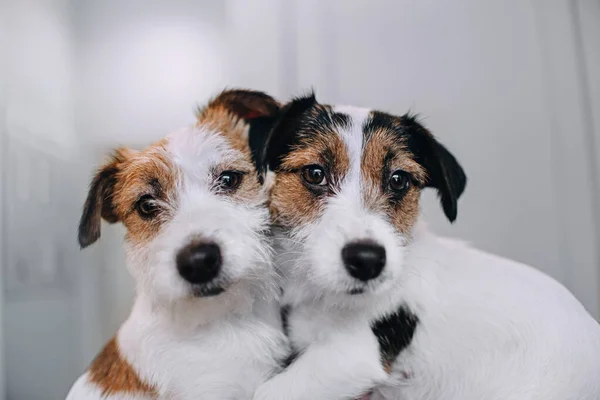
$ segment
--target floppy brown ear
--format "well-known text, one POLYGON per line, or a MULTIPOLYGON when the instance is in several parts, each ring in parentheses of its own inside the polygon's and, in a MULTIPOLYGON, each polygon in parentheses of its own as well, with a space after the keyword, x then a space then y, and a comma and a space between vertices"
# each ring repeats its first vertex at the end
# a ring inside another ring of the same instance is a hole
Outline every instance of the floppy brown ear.
POLYGON ((222 121, 222 111, 226 112, 232 117, 231 122, 235 124, 239 119, 243 119, 249 126, 248 135, 248 143, 253 161, 259 174, 259 181, 262 181, 262 176, 266 171, 266 167, 263 161, 266 142, 270 131, 279 113, 280 107, 279 102, 267 94, 259 91, 240 89, 232 89, 221 92, 219 95, 209 102, 207 106, 198 110, 197 115, 198 123, 210 122, 211 120, 222 121))
POLYGON ((198 110, 197 117, 199 122, 203 122, 205 118, 209 117, 210 112, 216 110, 225 110, 237 117, 242 118, 248 121, 263 117, 273 117, 277 115, 280 106, 278 102, 272 97, 263 92, 243 89, 229 89, 222 92, 207 104, 207 106, 198 110))
POLYGON ((113 202, 114 189, 118 173, 122 164, 127 158, 130 151, 127 149, 116 149, 110 161, 99 169, 90 185, 89 190, 84 206, 78 229, 78 240, 81 248, 85 248, 97 241, 101 235, 101 218, 105 219, 108 223, 114 223, 119 221, 113 202))

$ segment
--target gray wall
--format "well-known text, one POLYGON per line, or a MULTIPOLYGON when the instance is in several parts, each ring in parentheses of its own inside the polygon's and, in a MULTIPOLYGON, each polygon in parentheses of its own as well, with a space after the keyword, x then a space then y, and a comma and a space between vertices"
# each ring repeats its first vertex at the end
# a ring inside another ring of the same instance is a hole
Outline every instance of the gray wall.
POLYGON ((4 205, 5 187, 4 182, 5 172, 4 161, 6 157, 6 104, 7 100, 6 95, 6 81, 7 77, 6 66, 6 38, 7 30, 5 26, 6 5, 0 2, 0 399, 4 399, 6 390, 5 381, 6 369, 5 371, 4 340, 4 294, 2 289, 5 285, 4 278, 6 266, 4 249, 5 245, 4 234, 4 205))
POLYGON ((5 34, 2 48, 4 72, 5 113, 2 120, 2 129, 5 134, 2 146, 3 180, 2 229, 5 234, 2 239, 3 280, 3 323, 6 387, 6 397, 11 399, 59 398, 63 396, 79 360, 81 335, 79 310, 78 255, 73 233, 76 220, 71 213, 80 205, 78 193, 84 181, 78 179, 78 156, 83 152, 73 130, 71 85, 72 65, 68 7, 65 1, 28 0, 20 2, 5 2, 3 12, 5 34))

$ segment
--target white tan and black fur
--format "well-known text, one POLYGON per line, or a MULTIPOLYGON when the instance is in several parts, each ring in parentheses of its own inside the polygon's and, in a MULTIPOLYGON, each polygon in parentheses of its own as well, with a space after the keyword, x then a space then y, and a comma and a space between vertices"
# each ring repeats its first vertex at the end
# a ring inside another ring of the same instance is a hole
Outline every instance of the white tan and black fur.
POLYGON ((80 400, 103 399, 250 399, 258 385, 279 370, 288 353, 287 341, 281 329, 278 304, 279 284, 272 266, 266 189, 263 175, 258 173, 248 143, 253 136, 268 128, 279 108, 277 102, 263 93, 243 90, 230 90, 222 93, 198 113, 198 125, 172 134, 143 151, 118 149, 110 161, 99 170, 90 187, 79 229, 79 242, 84 248, 99 240, 101 219, 123 223, 127 230, 125 243, 128 268, 135 279, 137 292, 132 312, 117 334, 100 353, 70 391, 67 399, 80 400))
POLYGON ((456 218, 458 199, 465 187, 466 177, 457 160, 412 115, 396 116, 366 109, 322 105, 311 95, 295 99, 284 108, 260 160, 275 173, 270 209, 278 243, 278 263, 287 281, 283 297, 287 333, 298 357, 283 372, 259 387, 254 400, 323 399, 349 399, 371 392, 371 399, 434 400, 600 400, 600 326, 563 286, 533 268, 470 248, 464 244, 434 236, 419 221, 419 192, 430 186, 438 191, 445 215, 452 221, 456 218))

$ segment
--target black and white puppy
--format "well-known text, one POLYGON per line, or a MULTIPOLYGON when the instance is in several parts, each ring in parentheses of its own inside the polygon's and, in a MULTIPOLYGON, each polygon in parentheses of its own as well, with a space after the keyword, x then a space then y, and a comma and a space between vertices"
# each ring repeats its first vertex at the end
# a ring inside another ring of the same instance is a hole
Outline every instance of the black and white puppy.
POLYGON ((267 143, 264 159, 275 175, 269 206, 279 242, 279 264, 287 280, 284 297, 288 334, 298 358, 283 372, 259 387, 255 400, 356 398, 372 390, 372 399, 433 400, 534 400, 600 400, 600 326, 566 288, 534 268, 473 249, 461 243, 432 235, 419 222, 419 197, 425 187, 437 189, 445 215, 452 221, 457 217, 457 201, 465 188, 466 177, 456 158, 411 115, 397 116, 373 110, 320 104, 313 95, 294 99, 285 108, 267 143))

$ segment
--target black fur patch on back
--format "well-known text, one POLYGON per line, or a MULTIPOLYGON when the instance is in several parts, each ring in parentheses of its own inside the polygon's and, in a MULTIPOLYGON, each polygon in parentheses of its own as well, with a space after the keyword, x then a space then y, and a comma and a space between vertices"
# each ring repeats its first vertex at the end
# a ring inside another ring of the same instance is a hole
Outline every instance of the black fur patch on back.
POLYGON ((372 323, 371 328, 377 339, 380 347, 380 351, 382 362, 385 366, 390 366, 402 351, 409 346, 413 338, 417 326, 419 322, 418 317, 411 312, 405 306, 401 306, 395 313, 388 315, 383 318, 372 323))

